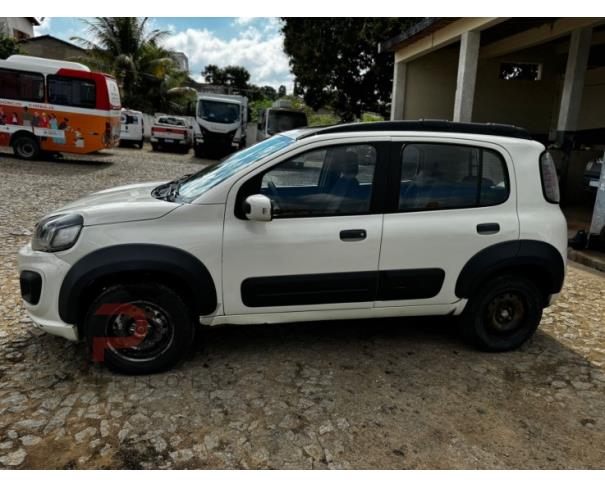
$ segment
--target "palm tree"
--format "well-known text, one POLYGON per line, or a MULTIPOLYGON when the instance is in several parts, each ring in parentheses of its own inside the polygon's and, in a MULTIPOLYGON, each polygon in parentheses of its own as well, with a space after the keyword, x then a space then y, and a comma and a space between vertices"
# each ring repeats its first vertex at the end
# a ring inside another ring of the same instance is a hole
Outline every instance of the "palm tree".
POLYGON ((148 29, 148 18, 118 17, 96 17, 91 20, 85 19, 81 20, 87 25, 87 38, 77 37, 70 38, 89 51, 82 61, 95 69, 113 74, 117 79, 122 91, 123 104, 128 107, 153 111, 167 108, 165 100, 166 91, 187 77, 186 73, 179 71, 170 51, 160 46, 159 42, 166 36, 167 32, 156 29, 148 29))

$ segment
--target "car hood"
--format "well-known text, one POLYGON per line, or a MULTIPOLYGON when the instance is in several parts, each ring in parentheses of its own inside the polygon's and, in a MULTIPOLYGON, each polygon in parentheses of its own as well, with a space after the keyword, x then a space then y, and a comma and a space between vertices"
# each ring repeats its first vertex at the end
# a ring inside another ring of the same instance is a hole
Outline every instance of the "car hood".
POLYGON ((177 208, 181 204, 154 198, 151 193, 153 189, 165 182, 150 182, 116 187, 93 193, 66 205, 53 212, 53 214, 78 213, 84 217, 84 226, 114 223, 118 223, 147 220, 160 218, 177 208))

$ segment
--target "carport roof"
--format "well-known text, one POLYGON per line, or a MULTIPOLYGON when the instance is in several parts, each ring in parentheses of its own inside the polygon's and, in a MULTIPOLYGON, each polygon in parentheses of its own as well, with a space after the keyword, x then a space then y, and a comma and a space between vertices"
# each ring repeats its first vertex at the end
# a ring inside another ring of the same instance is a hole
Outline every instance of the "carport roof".
POLYGON ((433 18, 428 17, 418 22, 396 36, 383 42, 378 44, 378 52, 393 52, 402 47, 416 40, 417 38, 426 36, 446 25, 456 20, 458 18, 441 18, 437 17, 433 18))

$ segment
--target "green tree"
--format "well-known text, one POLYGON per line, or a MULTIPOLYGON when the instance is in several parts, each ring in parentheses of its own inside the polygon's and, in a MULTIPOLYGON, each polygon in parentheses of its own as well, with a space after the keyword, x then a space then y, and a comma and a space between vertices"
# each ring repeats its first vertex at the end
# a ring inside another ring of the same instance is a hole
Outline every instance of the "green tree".
POLYGON ((87 50, 87 55, 80 60, 93 68, 114 75, 117 79, 121 88, 123 105, 146 111, 164 111, 169 105, 167 91, 185 80, 187 75, 178 69, 172 52, 160 46, 159 42, 167 32, 148 28, 148 18, 124 17, 97 17, 91 20, 83 20, 87 27, 87 37, 74 37, 70 38, 87 50))
POLYGON ((390 109, 390 100, 392 87, 393 61, 393 53, 378 53, 377 44, 398 34, 418 20, 411 18, 283 18, 284 49, 290 60, 291 69, 296 78, 296 94, 302 92, 306 103, 316 110, 329 104, 345 122, 361 117, 362 112, 375 112, 386 116, 390 109))
POLYGON ((0 35, 0 59, 5 59, 14 54, 20 53, 20 48, 18 42, 12 37, 0 35))
POLYGON ((242 66, 226 66, 225 68, 221 68, 215 65, 207 65, 202 72, 202 75, 207 83, 214 85, 226 86, 241 91, 249 89, 250 72, 242 66))
POLYGON ((278 89, 278 97, 281 98, 286 96, 287 95, 287 91, 285 86, 284 85, 280 85, 278 89))

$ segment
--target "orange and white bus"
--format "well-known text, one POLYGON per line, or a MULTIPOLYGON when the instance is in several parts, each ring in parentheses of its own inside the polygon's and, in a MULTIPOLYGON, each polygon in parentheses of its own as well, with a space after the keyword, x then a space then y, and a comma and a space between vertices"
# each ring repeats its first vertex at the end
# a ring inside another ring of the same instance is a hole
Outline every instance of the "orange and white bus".
POLYGON ((118 86, 114 78, 106 74, 91 72, 89 68, 79 63, 45 59, 20 55, 14 55, 5 60, 0 60, 0 146, 11 146, 18 157, 29 160, 37 158, 41 152, 88 153, 111 147, 118 143, 120 131, 120 96, 118 86))

